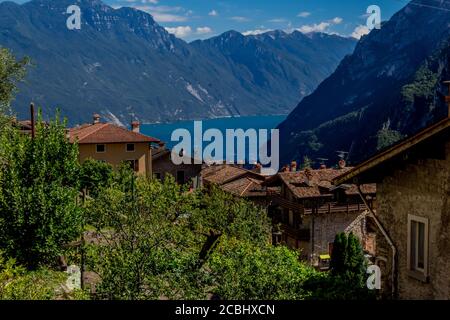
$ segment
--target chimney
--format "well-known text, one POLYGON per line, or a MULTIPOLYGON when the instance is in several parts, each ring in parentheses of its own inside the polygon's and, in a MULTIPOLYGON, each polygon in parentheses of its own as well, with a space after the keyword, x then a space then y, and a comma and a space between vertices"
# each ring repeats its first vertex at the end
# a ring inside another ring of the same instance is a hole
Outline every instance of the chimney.
POLYGON ((93 117, 93 124, 97 124, 100 123, 100 115, 98 114, 94 114, 93 117))
POLYGON ((296 161, 292 161, 291 164, 291 172, 296 172, 297 170, 297 163, 296 161))
POLYGON ((338 165, 340 169, 344 169, 346 166, 346 161, 344 159, 340 159, 342 160, 339 160, 338 165))
POLYGON ((449 117, 450 119, 450 81, 444 81, 444 85, 445 83, 448 87, 448 94, 445 98, 446 103, 448 104, 448 108, 447 117, 449 117))
POLYGON ((262 168, 261 164, 257 162, 257 163, 254 164, 254 166, 253 171, 257 173, 261 173, 261 168, 262 168))
POLYGON ((165 142, 161 141, 157 143, 159 144, 158 145, 159 149, 165 149, 165 144, 166 146, 165 142))
POLYGON ((136 133, 139 133, 140 131, 140 123, 137 121, 133 121, 131 125, 132 127, 132 131, 136 133))
POLYGON ((305 181, 307 185, 311 186, 311 181, 313 177, 312 170, 310 168, 306 168, 304 172, 306 179, 306 181, 305 181))

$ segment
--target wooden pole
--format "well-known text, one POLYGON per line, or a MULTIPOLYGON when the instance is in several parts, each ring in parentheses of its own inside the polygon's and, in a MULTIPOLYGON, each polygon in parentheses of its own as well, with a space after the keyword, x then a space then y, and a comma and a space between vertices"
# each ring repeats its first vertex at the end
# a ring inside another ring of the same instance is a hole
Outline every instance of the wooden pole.
POLYGON ((31 133, 32 139, 35 139, 35 116, 34 107, 34 103, 31 103, 30 106, 30 113, 31 119, 30 117, 31 123, 31 133))

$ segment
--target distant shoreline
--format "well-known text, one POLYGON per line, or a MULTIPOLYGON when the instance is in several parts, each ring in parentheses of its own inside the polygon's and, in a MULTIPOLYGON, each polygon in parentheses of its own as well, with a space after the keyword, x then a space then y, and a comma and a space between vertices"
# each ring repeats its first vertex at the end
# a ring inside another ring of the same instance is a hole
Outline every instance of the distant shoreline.
POLYGON ((212 121, 217 120, 232 119, 247 118, 260 117, 258 118, 267 117, 282 117, 282 116, 286 117, 290 114, 271 114, 269 115, 246 115, 242 116, 238 115, 234 116, 228 116, 218 117, 199 119, 193 119, 179 120, 163 122, 146 122, 141 124, 144 125, 169 125, 179 123, 184 123, 198 121, 212 121))

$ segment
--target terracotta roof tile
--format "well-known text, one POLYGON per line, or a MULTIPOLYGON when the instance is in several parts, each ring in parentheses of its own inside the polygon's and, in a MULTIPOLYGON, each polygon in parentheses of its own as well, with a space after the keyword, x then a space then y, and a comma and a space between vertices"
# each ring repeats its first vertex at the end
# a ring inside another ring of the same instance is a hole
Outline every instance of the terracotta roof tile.
POLYGON ((267 195, 267 193, 264 189, 262 185, 263 181, 247 177, 242 177, 221 186, 222 190, 233 194, 242 197, 262 197, 267 195))
POLYGON ((109 123, 98 123, 94 124, 86 124, 69 130, 70 140, 72 142, 78 141, 79 144, 95 144, 102 143, 106 144, 111 143, 144 143, 159 142, 159 140, 145 135, 128 130, 125 128, 109 123))
MULTIPOLYGON (((298 198, 331 197, 334 187, 332 182, 336 177, 349 171, 353 168, 350 167, 340 169, 333 169, 333 168, 313 170, 308 170, 308 175, 305 170, 296 172, 285 172, 279 173, 279 177, 290 189, 294 195, 298 198)), ((376 185, 363 185, 362 189, 364 193, 376 193, 376 185)), ((348 185, 344 191, 348 194, 357 194, 357 187, 354 185, 348 185)))

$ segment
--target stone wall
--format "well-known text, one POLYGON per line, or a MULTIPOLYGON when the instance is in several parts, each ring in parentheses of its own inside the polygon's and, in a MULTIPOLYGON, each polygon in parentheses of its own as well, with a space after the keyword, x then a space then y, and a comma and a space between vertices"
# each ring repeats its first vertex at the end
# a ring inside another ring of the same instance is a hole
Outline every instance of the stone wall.
MULTIPOLYGON (((385 177, 377 187, 377 199, 378 203, 377 216, 392 239, 397 249, 397 270, 398 298, 403 299, 450 299, 450 210, 449 206, 450 188, 450 142, 446 147, 446 160, 440 160, 428 159, 406 164, 401 168, 397 168, 393 174, 385 177), (410 214, 429 219, 429 280, 425 282, 411 277, 408 272, 407 259, 407 240, 408 232, 407 228, 408 214, 410 214)), ((388 293, 390 284, 389 277, 386 273, 390 273, 390 267, 392 263, 391 249, 381 234, 377 234, 377 255, 381 264, 386 266, 386 270, 382 269, 383 275, 384 293, 388 293), (386 258, 387 262, 381 262, 386 258)))
POLYGON ((329 253, 329 244, 333 243, 337 234, 343 232, 352 232, 362 240, 364 232, 364 219, 356 219, 360 216, 361 212, 353 212, 349 213, 343 212, 339 213, 321 214, 314 217, 314 231, 312 234, 312 238, 314 241, 314 253, 317 255, 329 253))

